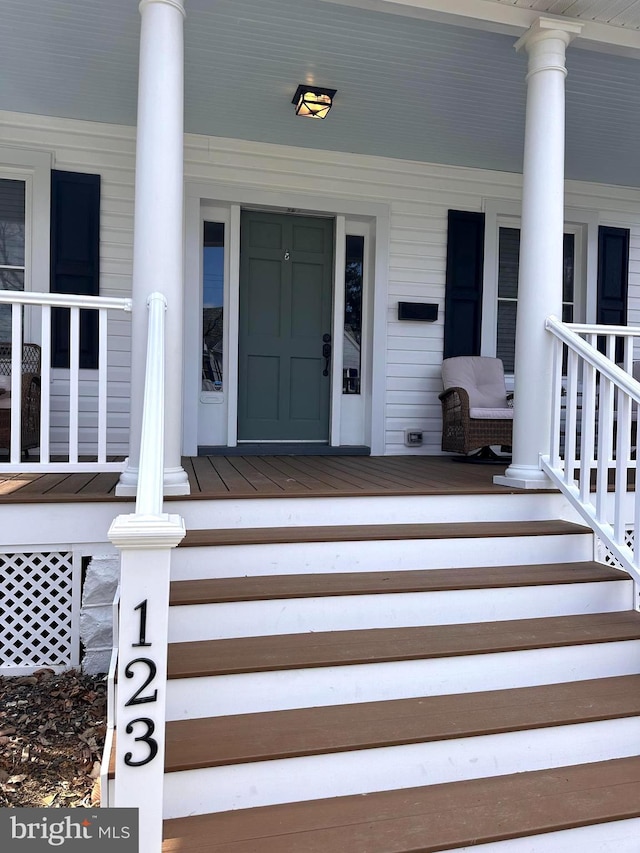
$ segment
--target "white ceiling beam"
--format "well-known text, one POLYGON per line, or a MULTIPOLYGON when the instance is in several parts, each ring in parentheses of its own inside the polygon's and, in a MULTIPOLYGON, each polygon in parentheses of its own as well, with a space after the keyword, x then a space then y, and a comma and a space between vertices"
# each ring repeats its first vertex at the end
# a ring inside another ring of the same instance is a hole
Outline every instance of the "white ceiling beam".
MULTIPOLYGON (((323 0, 323 2, 412 17, 506 34, 519 37, 544 13, 534 10, 490 0, 323 0)), ((566 16, 545 15, 545 17, 558 17, 560 21, 574 21, 583 25, 581 36, 573 42, 573 46, 636 58, 640 58, 640 31, 603 23, 566 16)))

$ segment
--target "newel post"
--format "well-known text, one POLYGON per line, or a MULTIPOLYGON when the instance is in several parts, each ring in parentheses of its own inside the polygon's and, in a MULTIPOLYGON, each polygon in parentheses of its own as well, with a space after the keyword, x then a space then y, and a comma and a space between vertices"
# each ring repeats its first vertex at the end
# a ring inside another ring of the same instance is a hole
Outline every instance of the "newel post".
POLYGON ((109 539, 121 550, 121 572, 116 717, 117 723, 115 791, 114 806, 139 808, 139 829, 146 853, 160 853, 162 845, 162 817, 165 750, 165 725, 169 592, 171 552, 185 536, 184 522, 179 516, 163 514, 148 516, 132 514, 117 516, 109 531, 109 539))

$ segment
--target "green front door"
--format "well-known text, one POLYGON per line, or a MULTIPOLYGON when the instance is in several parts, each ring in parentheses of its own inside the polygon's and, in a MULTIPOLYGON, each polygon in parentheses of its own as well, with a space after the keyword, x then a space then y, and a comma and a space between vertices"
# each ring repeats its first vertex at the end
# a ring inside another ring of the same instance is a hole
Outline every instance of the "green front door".
POLYGON ((333 221, 318 218, 245 211, 241 220, 238 427, 238 440, 243 441, 329 441, 330 361, 322 354, 331 330, 333 248, 333 221))

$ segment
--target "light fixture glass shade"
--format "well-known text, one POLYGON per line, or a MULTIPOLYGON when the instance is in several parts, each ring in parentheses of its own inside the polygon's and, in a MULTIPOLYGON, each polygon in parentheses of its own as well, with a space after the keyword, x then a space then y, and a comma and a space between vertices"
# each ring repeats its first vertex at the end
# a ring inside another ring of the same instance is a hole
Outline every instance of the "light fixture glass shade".
POLYGON ((296 115, 314 118, 324 119, 331 108, 336 91, 331 89, 320 89, 316 87, 300 85, 297 90, 292 101, 295 105, 296 109, 296 115))

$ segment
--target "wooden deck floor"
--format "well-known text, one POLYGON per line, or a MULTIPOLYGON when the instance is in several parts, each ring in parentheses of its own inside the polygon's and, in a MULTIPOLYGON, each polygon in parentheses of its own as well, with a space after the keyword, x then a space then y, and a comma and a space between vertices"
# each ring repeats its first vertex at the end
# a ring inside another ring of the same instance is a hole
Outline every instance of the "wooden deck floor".
MULTIPOLYGON (((191 484, 191 499, 216 499, 246 497, 353 496, 430 494, 486 494, 511 491, 494 485, 491 478, 504 470, 500 465, 465 464, 448 457, 406 456, 387 457, 305 456, 213 456, 209 457, 184 457, 183 463, 191 484)), ((94 501, 122 500, 114 496, 118 475, 114 473, 95 474, 14 474, 0 477, 0 503, 94 501)))

